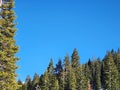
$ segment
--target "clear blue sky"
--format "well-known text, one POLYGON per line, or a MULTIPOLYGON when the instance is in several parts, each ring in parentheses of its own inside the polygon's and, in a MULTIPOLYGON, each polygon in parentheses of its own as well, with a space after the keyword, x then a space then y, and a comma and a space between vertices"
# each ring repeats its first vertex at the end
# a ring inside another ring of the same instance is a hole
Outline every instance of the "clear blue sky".
POLYGON ((115 49, 116 51, 120 46, 120 0, 30 0, 16 0, 16 6, 15 10, 16 12, 18 25, 17 26, 18 29, 16 38, 17 42, 17 45, 21 46, 20 47, 20 52, 16 55, 20 57, 20 61, 17 63, 20 67, 17 71, 18 75, 19 74, 18 78, 24 81, 27 75, 33 76, 36 71, 39 74, 45 73, 44 72, 47 67, 51 57, 53 58, 54 64, 56 64, 59 58, 63 59, 67 52, 68 53, 70 57, 72 53, 74 48, 75 48, 79 51, 80 59, 81 57, 80 62, 83 63, 87 62, 88 59, 94 57, 99 57, 102 59, 106 53, 107 50, 115 49))

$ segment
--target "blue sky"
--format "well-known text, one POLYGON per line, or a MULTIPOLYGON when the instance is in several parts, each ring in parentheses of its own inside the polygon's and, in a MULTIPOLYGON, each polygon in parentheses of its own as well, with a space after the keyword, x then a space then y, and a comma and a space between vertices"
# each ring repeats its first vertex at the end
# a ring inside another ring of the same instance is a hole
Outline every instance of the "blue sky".
POLYGON ((59 58, 64 59, 64 56, 68 53, 70 58, 74 48, 77 48, 78 51, 81 59, 80 60, 81 63, 85 63, 90 58, 94 57, 98 57, 103 58, 107 50, 115 49, 116 51, 120 46, 120 0, 32 0, 16 0, 15 9, 15 13, 16 11, 17 18, 16 22, 18 22, 17 28, 18 28, 17 34, 15 38, 17 41, 17 45, 21 46, 20 47, 20 50, 17 55, 19 58, 20 56, 20 60, 17 64, 21 67, 17 70, 18 76, 19 74, 18 78, 24 81, 27 75, 33 76, 35 72, 39 74, 45 73, 44 72, 47 67, 51 57, 52 59, 53 57, 54 64, 56 64, 59 58))

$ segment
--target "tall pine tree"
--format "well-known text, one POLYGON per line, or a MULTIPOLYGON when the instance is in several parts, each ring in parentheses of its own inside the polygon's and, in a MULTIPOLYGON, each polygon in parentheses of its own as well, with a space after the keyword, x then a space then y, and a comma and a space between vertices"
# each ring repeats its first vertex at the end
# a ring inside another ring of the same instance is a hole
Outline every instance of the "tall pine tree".
POLYGON ((100 90, 101 88, 101 63, 99 57, 95 62, 94 60, 94 65, 95 71, 93 77, 94 75, 94 81, 93 79, 94 83, 94 89, 96 90, 100 90))
POLYGON ((0 9, 0 88, 3 90, 16 90, 18 87, 18 85, 16 81, 16 76, 17 76, 15 72, 17 68, 16 63, 18 60, 19 59, 15 57, 15 55, 18 51, 18 47, 16 46, 16 42, 14 38, 16 30, 15 25, 16 25, 15 21, 14 21, 16 17, 13 9, 14 7, 14 0, 4 0, 3 4, 0 7, 1 11, 0 9))
POLYGON ((103 63, 104 62, 103 76, 102 80, 103 78, 103 82, 104 84, 103 85, 104 89, 113 90, 118 90, 118 83, 119 85, 118 80, 118 72, 116 67, 111 53, 109 51, 108 53, 104 59, 103 63))
POLYGON ((36 73, 35 72, 32 82, 32 90, 36 90, 36 87, 40 86, 38 85, 39 83, 39 75, 36 73))
POLYGON ((79 67, 80 67, 80 63, 79 58, 80 60, 77 49, 75 48, 72 54, 71 59, 72 57, 71 64, 73 71, 74 69, 75 74, 75 78, 77 78, 76 81, 76 89, 79 90, 80 84, 80 77, 79 76, 80 72, 79 67))
POLYGON ((64 82, 64 88, 65 90, 69 90, 70 84, 70 80, 69 82, 70 78, 69 80, 70 74, 70 66, 71 68, 70 63, 69 56, 67 55, 65 56, 64 65, 64 79, 65 77, 64 82))
POLYGON ((68 90, 77 90, 76 87, 77 82, 76 81, 77 78, 76 78, 74 70, 71 66, 70 69, 70 75, 69 80, 70 86, 68 90))

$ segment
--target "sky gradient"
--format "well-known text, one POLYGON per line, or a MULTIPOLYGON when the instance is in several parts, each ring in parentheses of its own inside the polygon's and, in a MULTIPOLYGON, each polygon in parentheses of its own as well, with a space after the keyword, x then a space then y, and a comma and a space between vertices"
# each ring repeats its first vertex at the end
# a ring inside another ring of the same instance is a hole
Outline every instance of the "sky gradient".
POLYGON ((18 76, 19 74, 18 79, 20 79, 24 81, 27 75, 33 76, 35 72, 39 74, 45 73, 44 72, 48 65, 51 57, 53 60, 55 65, 60 57, 63 61, 65 55, 68 53, 70 58, 74 48, 77 48, 78 51, 80 56, 80 61, 81 63, 85 63, 87 62, 89 58, 95 57, 99 57, 102 59, 106 53, 107 50, 115 49, 116 51, 120 46, 120 0, 37 0, 33 1, 25 0, 16 0, 15 6, 15 10, 17 17, 16 23, 17 22, 18 23, 17 27, 18 29, 17 34, 15 38, 17 42, 17 44, 20 48, 19 52, 17 54, 18 57, 20 57, 20 61, 16 64, 20 66, 21 67, 17 70, 18 76))

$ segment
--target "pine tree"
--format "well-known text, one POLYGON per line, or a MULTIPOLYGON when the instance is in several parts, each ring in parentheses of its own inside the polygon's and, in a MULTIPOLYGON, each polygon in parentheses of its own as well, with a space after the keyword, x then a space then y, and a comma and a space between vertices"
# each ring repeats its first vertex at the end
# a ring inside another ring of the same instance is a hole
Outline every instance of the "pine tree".
POLYGON ((101 63, 99 57, 94 63, 95 72, 94 75, 94 86, 95 90, 100 90, 101 86, 101 63))
POLYGON ((48 64, 47 70, 49 74, 53 74, 54 72, 54 70, 53 61, 51 57, 50 61, 49 66, 48 64))
POLYGON ((16 90, 22 90, 22 85, 23 85, 21 80, 18 80, 17 82, 19 86, 20 87, 16 90))
POLYGON ((103 76, 102 80, 103 78, 104 87, 103 85, 104 89, 113 90, 118 90, 118 72, 116 67, 111 53, 109 51, 108 53, 104 59, 103 63, 104 62, 103 76))
POLYGON ((88 81, 86 77, 85 78, 84 68, 85 70, 85 65, 81 65, 79 68, 79 79, 78 77, 79 81, 79 86, 77 90, 87 90, 87 81, 88 81))
POLYGON ((62 60, 60 58, 58 62, 56 65, 55 70, 55 74, 58 80, 59 84, 59 88, 60 90, 64 90, 64 74, 63 69, 62 60))
POLYGON ((49 90, 59 90, 59 83, 56 77, 55 76, 51 78, 53 78, 52 81, 53 79, 52 84, 49 90))
POLYGON ((67 55, 65 56, 64 65, 64 79, 65 77, 64 82, 64 88, 65 90, 69 90, 70 84, 69 78, 70 76, 70 66, 71 68, 70 63, 69 56, 67 55))
POLYGON ((89 77, 90 75, 89 79, 90 78, 89 80, 92 87, 93 89, 94 85, 94 71, 95 73, 94 66, 94 62, 89 59, 88 64, 90 72, 89 75, 90 73, 89 77))
POLYGON ((71 59, 72 57, 71 64, 73 69, 77 69, 79 67, 80 63, 79 58, 80 60, 77 49, 75 48, 72 54, 71 59))
POLYGON ((71 64, 71 65, 73 69, 75 72, 75 77, 77 78, 76 81, 76 89, 79 90, 80 85, 80 81, 78 80, 80 80, 79 73, 80 73, 79 69, 80 63, 79 58, 80 60, 77 49, 75 48, 72 54, 71 59, 72 57, 71 64))
POLYGON ((16 17, 13 9, 14 7, 14 0, 8 0, 4 2, 0 8, 1 9, 0 12, 0 88, 3 90, 15 90, 19 87, 18 86, 16 79, 16 75, 17 76, 15 72, 17 68, 16 63, 18 60, 15 55, 18 51, 18 47, 16 46, 16 42, 14 38, 16 30, 15 25, 17 24, 14 21, 16 17))
POLYGON ((22 90, 28 90, 26 84, 23 84, 22 86, 22 90))
POLYGON ((76 78, 74 70, 71 66, 70 69, 70 78, 69 76, 70 81, 69 79, 70 86, 68 90, 77 90, 76 87, 77 82, 76 81, 77 78, 76 78))
POLYGON ((27 86, 27 90, 32 90, 32 81, 29 75, 26 77, 25 84, 27 86))
POLYGON ((53 83, 54 81, 55 83, 55 79, 54 70, 53 61, 51 57, 50 62, 47 69, 49 82, 49 90, 53 90, 53 86, 54 88, 53 83))
POLYGON ((49 83, 50 85, 49 80, 49 78, 47 70, 44 74, 43 79, 43 87, 42 85, 41 90, 49 90, 49 85, 50 87, 49 83))
POLYGON ((90 81, 92 76, 91 77, 91 72, 89 67, 87 63, 86 62, 84 69, 84 73, 87 80, 88 81, 90 81))
POLYGON ((38 88, 39 82, 39 75, 36 73, 35 72, 32 82, 32 89, 35 90, 36 90, 36 85, 38 88))

